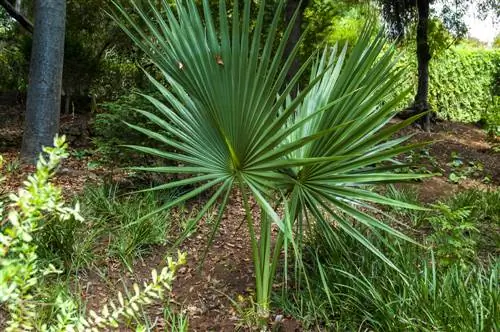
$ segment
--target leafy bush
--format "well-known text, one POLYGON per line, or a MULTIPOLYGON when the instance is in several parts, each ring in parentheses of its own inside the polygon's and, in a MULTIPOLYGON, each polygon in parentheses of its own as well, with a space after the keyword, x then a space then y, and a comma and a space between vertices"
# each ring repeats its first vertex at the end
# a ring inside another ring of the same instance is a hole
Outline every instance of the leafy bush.
POLYGON ((465 236, 473 236, 475 243, 473 250, 481 256, 495 255, 499 253, 498 243, 500 243, 500 190, 488 190, 488 191, 473 189, 469 189, 458 193, 443 202, 452 211, 456 211, 466 207, 470 212, 467 221, 480 231, 477 235, 466 233, 465 236))
POLYGON ((99 73, 93 78, 91 92, 102 98, 115 101, 119 99, 123 96, 129 94, 131 90, 141 87, 142 78, 142 73, 137 64, 129 58, 115 54, 115 52, 110 52, 99 63, 99 73))
POLYGON ((433 234, 429 236, 428 240, 435 250, 437 259, 444 264, 449 265, 458 262, 464 265, 469 261, 475 257, 476 236, 478 231, 474 223, 469 220, 471 213, 470 207, 465 206, 453 210, 447 205, 442 203, 434 206, 440 213, 427 218, 433 228, 433 234))
POLYGON ((1 45, 5 42, 0 39, 0 76, 2 79, 0 82, 0 91, 11 91, 9 90, 25 91, 27 84, 27 73, 28 63, 25 56, 22 51, 22 48, 17 45, 1 45))
MULTIPOLYGON (((0 303, 4 304, 9 315, 5 331, 33 330, 35 326, 40 331, 94 331, 100 329, 118 328, 120 320, 138 317, 141 307, 149 304, 154 300, 162 298, 165 291, 170 289, 177 268, 185 262, 185 255, 180 253, 177 261, 168 258, 168 265, 158 274, 157 270, 152 270, 152 281, 145 284, 142 290, 134 283, 132 296, 126 298, 119 291, 117 305, 112 301, 105 305, 99 313, 91 311, 88 317, 81 316, 74 300, 67 294, 60 292, 52 305, 56 316, 55 321, 39 323, 40 315, 45 310, 39 310, 45 296, 43 278, 48 275, 61 272, 52 265, 45 265, 38 259, 36 238, 40 229, 43 228, 48 216, 53 220, 64 222, 69 219, 81 220, 78 203, 75 207, 66 207, 60 190, 50 182, 50 177, 54 174, 61 159, 67 155, 64 137, 54 139, 54 148, 43 148, 48 157, 40 156, 35 174, 30 177, 18 194, 11 194, 12 207, 9 211, 6 224, 0 235, 0 303)), ((0 205, 0 215, 3 220, 3 211, 0 205)))
MULTIPOLYGON (((495 71, 495 62, 500 60, 500 50, 475 49, 460 47, 454 47, 441 53, 430 62, 429 103, 440 118, 462 122, 477 122, 483 119, 489 122, 492 115, 497 114, 492 96, 492 84, 495 71)), ((417 82, 416 58, 410 51, 403 59, 402 65, 410 66, 412 74, 410 83, 416 92, 417 82)), ((411 100, 407 100, 407 104, 411 104, 411 100)))
POLYGON ((96 114, 92 125, 93 129, 93 142, 97 150, 103 157, 102 161, 109 164, 120 165, 126 165, 135 164, 140 160, 148 163, 152 163, 153 157, 145 160, 136 153, 123 147, 125 145, 144 145, 155 146, 157 142, 140 133, 134 130, 129 129, 124 126, 124 122, 143 127, 149 128, 153 126, 151 121, 149 121, 139 114, 136 109, 155 112, 154 107, 149 103, 137 92, 135 92, 122 96, 115 101, 107 102, 100 105, 100 112, 96 114))

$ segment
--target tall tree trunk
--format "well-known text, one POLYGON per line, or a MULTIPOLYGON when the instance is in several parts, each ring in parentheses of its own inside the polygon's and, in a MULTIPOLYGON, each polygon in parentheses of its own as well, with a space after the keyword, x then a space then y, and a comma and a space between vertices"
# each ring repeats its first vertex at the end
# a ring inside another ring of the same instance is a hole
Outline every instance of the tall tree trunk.
POLYGON ((30 64, 29 83, 27 97, 27 104, 21 153, 22 159, 27 162, 35 162, 43 146, 52 145, 54 136, 59 132, 59 125, 64 48, 65 26, 66 0, 35 0, 35 19, 31 59, 30 64))
MULTIPOLYGON (((285 19, 285 24, 288 24, 292 19, 296 11, 299 10, 299 11, 292 30, 286 45, 284 53, 284 58, 287 59, 290 55, 300 39, 302 31, 301 29, 303 20, 304 12, 308 4, 308 0, 287 0, 284 13, 285 19)), ((287 74, 287 83, 293 78, 300 68, 300 61, 298 57, 296 57, 291 66, 287 74)), ((296 90, 291 93, 296 95, 296 90)))
MULTIPOLYGON (((428 41, 428 31, 429 9, 429 0, 417 0, 418 17, 417 34, 416 38, 418 69, 418 87, 414 102, 414 107, 418 114, 429 111, 428 97, 429 77, 429 64, 431 57, 428 41)), ((428 132, 430 132, 430 113, 427 113, 422 120, 424 129, 428 132)))

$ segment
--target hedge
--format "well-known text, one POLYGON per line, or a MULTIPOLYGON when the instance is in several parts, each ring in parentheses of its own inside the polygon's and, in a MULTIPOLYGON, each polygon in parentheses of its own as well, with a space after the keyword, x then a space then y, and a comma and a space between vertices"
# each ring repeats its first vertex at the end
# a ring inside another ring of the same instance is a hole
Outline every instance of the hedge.
MULTIPOLYGON (((430 63, 429 92, 429 103, 433 111, 435 111, 439 118, 460 122, 476 122, 486 118, 488 114, 500 112, 493 98, 494 83, 498 78, 500 67, 496 64, 500 63, 500 50, 494 50, 475 48, 454 47, 433 58, 430 63)), ((416 93, 417 82, 416 55, 407 53, 402 58, 401 65, 407 65, 410 74, 409 81, 416 93)), ((414 92, 409 98, 405 106, 410 105, 413 99, 414 92)))

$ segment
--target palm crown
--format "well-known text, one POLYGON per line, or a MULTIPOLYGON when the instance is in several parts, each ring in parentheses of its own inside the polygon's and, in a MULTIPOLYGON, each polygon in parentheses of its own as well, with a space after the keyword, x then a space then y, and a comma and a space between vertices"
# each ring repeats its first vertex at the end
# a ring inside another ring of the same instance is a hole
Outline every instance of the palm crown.
POLYGON ((183 179, 163 184, 152 189, 165 189, 194 184, 198 186, 165 206, 169 207, 213 188, 213 193, 194 221, 200 220, 208 209, 216 203, 220 206, 219 220, 234 189, 240 190, 245 205, 256 273, 257 302, 265 319, 268 313, 271 287, 282 249, 291 245, 299 258, 303 231, 313 224, 331 237, 331 246, 335 245, 335 233, 340 227, 391 265, 383 254, 366 240, 356 225, 368 226, 373 232, 386 231, 401 237, 405 236, 366 212, 374 208, 373 203, 416 208, 407 204, 386 198, 370 190, 367 185, 418 178, 422 175, 392 172, 399 166, 392 158, 415 147, 402 145, 406 138, 392 138, 393 134, 410 123, 414 118, 389 127, 388 122, 396 114, 394 109, 404 96, 393 94, 394 87, 402 83, 403 71, 395 69, 394 50, 379 33, 374 39, 371 28, 367 27, 346 59, 346 48, 325 48, 322 54, 312 54, 291 80, 285 81, 288 71, 297 54, 299 45, 285 57, 285 46, 293 24, 293 19, 281 35, 277 33, 284 1, 279 2, 274 18, 264 34, 264 4, 260 4, 256 19, 251 19, 251 1, 245 0, 241 10, 236 0, 229 21, 225 0, 220 0, 217 14, 213 14, 207 0, 199 11, 194 0, 186 0, 172 6, 163 0, 161 6, 149 5, 144 8, 131 1, 137 20, 117 3, 115 16, 120 25, 154 63, 161 74, 163 83, 147 74, 164 99, 144 95, 159 110, 156 114, 138 110, 169 135, 133 125, 129 126, 165 144, 166 150, 140 146, 131 148, 178 162, 178 167, 136 167, 137 170, 190 175, 183 179), (261 208, 260 229, 255 231, 249 204, 251 195, 261 208), (303 77, 306 69, 311 69, 309 83, 294 98, 289 93, 303 77), (275 222, 280 230, 273 248, 271 244, 271 226, 275 222))

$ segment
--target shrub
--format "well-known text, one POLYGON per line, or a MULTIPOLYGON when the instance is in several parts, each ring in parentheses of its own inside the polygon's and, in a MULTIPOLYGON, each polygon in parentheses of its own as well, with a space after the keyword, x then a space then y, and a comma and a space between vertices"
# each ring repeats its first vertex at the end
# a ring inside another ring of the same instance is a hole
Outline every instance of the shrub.
POLYGON ((447 205, 442 203, 434 206, 439 213, 430 217, 429 216, 428 220, 433 228, 433 234, 429 236, 428 240, 435 250, 437 259, 445 265, 449 265, 458 262, 463 265, 475 257, 476 237, 478 230, 473 222, 470 221, 471 212, 470 207, 464 206, 453 210, 447 205))
MULTIPOLYGON (((7 223, 0 235, 0 303, 4 303, 8 313, 6 331, 32 330, 37 326, 40 313, 38 306, 45 295, 41 277, 60 272, 52 264, 46 266, 40 262, 37 255, 37 245, 34 240, 49 214, 54 220, 63 221, 70 219, 81 220, 78 203, 75 207, 66 207, 60 190, 50 182, 50 178, 54 173, 61 159, 67 155, 64 137, 54 139, 54 148, 43 148, 48 157, 40 156, 35 174, 29 177, 23 189, 17 194, 9 195, 13 205, 8 214, 7 223)), ((177 268, 185 262, 185 255, 179 253, 178 261, 168 260, 168 265, 160 273, 152 270, 152 281, 145 284, 142 290, 134 283, 132 295, 126 299, 120 291, 117 305, 112 301, 105 305, 99 313, 91 311, 88 317, 81 316, 73 298, 60 292, 53 304, 56 315, 55 321, 42 323, 38 329, 42 331, 94 331, 98 328, 117 328, 121 319, 137 318, 141 306, 150 304, 154 299, 162 299, 165 289, 169 290, 177 268)))
MULTIPOLYGON (((492 94, 492 85, 495 68, 495 61, 500 61, 500 51, 476 48, 454 47, 435 57, 430 63, 429 104, 441 119, 463 122, 477 122, 483 119, 490 122, 491 115, 496 114, 492 94)), ((411 67, 410 83, 415 92, 417 87, 416 64, 414 53, 407 53, 403 59, 402 64, 411 67)), ((407 104, 411 104, 412 99, 408 99, 407 104)))
POLYGON ((154 146, 158 144, 153 140, 134 130, 124 127, 124 122, 148 128, 153 127, 152 122, 147 120, 135 110, 138 109, 155 112, 154 107, 149 103, 137 91, 122 96, 115 101, 107 102, 100 105, 100 112, 96 114, 92 125, 93 129, 93 143, 96 147, 97 152, 103 156, 102 161, 108 164, 119 165, 124 165, 137 164, 137 162, 153 163, 154 158, 149 158, 145 161, 143 156, 139 157, 137 153, 123 147, 125 145, 147 145, 154 146))

